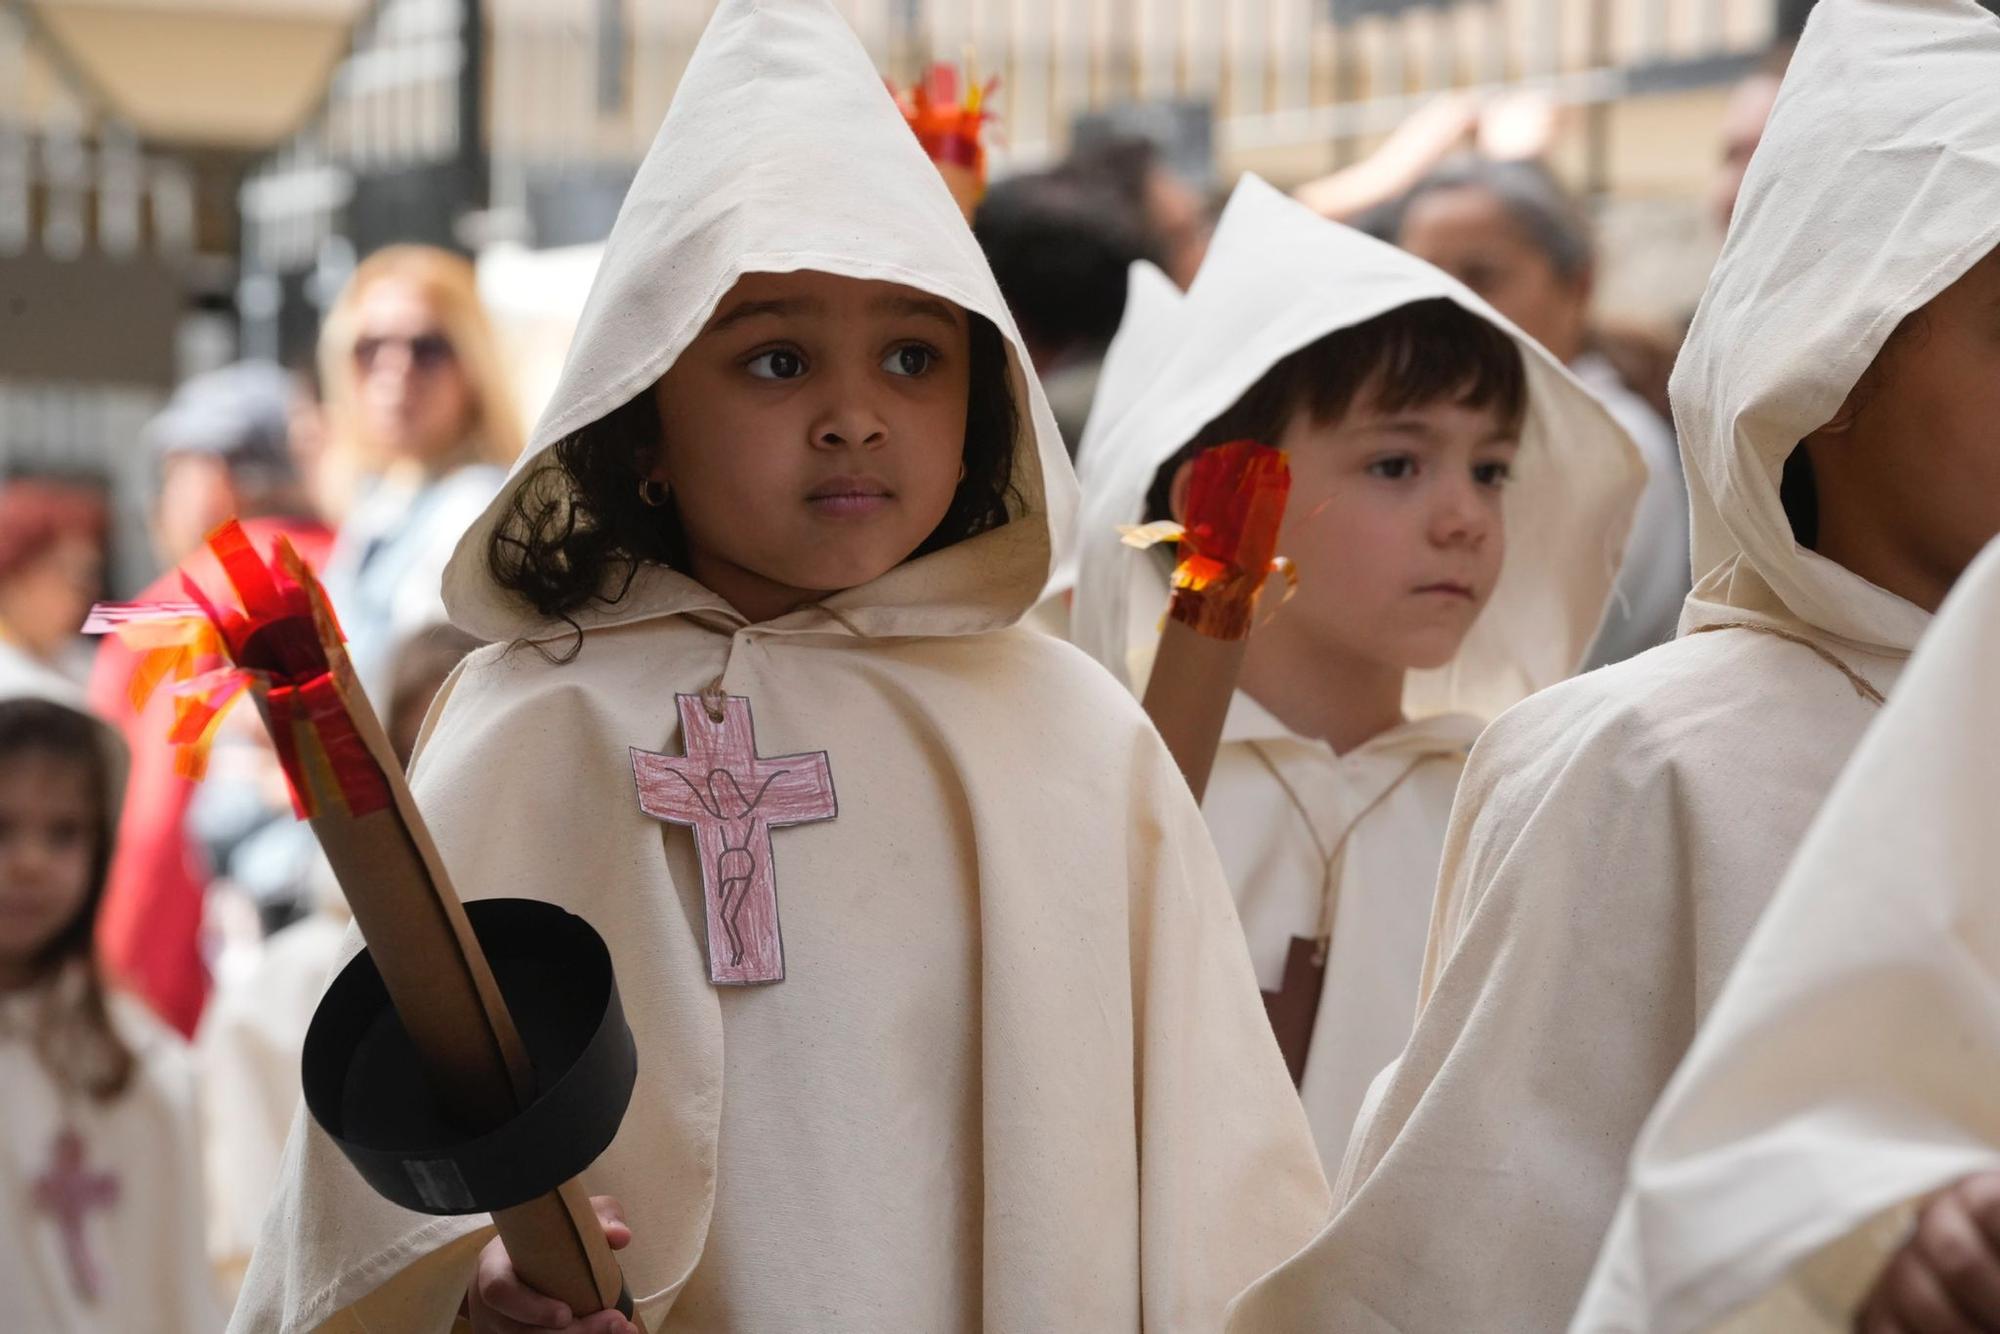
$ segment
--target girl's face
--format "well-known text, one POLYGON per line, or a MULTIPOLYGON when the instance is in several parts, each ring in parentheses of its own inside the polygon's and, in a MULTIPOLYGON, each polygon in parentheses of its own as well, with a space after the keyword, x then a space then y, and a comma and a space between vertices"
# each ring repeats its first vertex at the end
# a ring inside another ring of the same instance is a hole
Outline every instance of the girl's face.
POLYGON ((1518 448, 1516 428, 1490 410, 1440 403, 1394 413, 1381 412, 1366 389, 1341 421, 1317 425, 1306 411, 1297 413, 1280 443, 1289 454, 1293 485, 1277 549, 1296 564, 1300 593, 1275 613, 1272 630, 1282 626, 1343 655, 1406 670, 1438 667, 1450 661, 1496 586, 1504 556, 1503 493, 1518 448))
POLYGON ((1397 240, 1402 248, 1458 279, 1565 363, 1582 353, 1590 293, 1589 281, 1563 277, 1545 252, 1528 239, 1497 197, 1484 188, 1466 187, 1434 190, 1421 195, 1407 210, 1397 240))
POLYGON ((962 476, 971 358, 969 319, 961 308, 914 288, 812 272, 746 274, 655 388, 663 441, 650 478, 668 486, 686 536, 692 575, 754 621, 770 619, 829 593, 868 583, 906 560, 944 520, 962 476))
POLYGON ((32 978, 37 957, 82 911, 91 883, 98 802, 87 765, 71 757, 28 748, 0 760, 0 987, 19 985, 32 978))
POLYGON ((371 283, 360 297, 356 313, 356 338, 352 353, 359 409, 369 440, 391 457, 426 464, 442 461, 462 446, 472 420, 473 396, 469 380, 446 333, 440 316, 419 286, 387 276, 371 283))

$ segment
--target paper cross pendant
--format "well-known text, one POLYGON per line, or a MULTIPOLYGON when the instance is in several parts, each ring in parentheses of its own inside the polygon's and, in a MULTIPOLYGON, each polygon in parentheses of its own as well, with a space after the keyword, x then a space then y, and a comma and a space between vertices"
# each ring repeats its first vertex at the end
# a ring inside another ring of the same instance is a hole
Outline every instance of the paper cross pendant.
POLYGON ((751 985, 783 981, 784 967, 770 835, 774 828, 831 820, 837 816, 837 803, 826 752, 771 758, 757 756, 749 699, 739 696, 720 697, 722 719, 713 719, 703 695, 676 696, 686 755, 679 757, 632 749, 632 756, 641 809, 654 819, 694 828, 703 879, 710 978, 715 985, 751 985))
POLYGON ((102 1274, 88 1248, 85 1226, 89 1213, 114 1206, 120 1197, 118 1178, 108 1173, 92 1173, 85 1169, 85 1148, 81 1136, 73 1129, 63 1128, 53 1144, 50 1168, 32 1183, 35 1208, 52 1218, 60 1235, 73 1288, 82 1300, 92 1304, 102 1295, 102 1274))

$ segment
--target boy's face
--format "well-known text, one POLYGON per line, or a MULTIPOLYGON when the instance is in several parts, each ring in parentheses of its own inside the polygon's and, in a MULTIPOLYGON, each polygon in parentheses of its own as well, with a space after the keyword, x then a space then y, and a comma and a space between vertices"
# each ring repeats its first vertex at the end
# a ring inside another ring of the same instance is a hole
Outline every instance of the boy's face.
POLYGON ((27 749, 0 763, 0 982, 23 977, 39 952, 77 917, 89 890, 93 856, 93 828, 97 804, 87 768, 71 758, 27 749))
POLYGON ((769 619, 824 594, 868 583, 903 562, 944 520, 962 475, 971 354, 969 320, 963 309, 914 288, 813 272, 745 275, 655 389, 664 437, 652 478, 668 485, 686 534, 693 575, 753 620, 769 619))
POLYGON ((1289 453, 1293 484, 1278 550, 1296 564, 1300 592, 1275 615, 1315 642, 1345 654, 1403 669, 1431 668, 1449 662, 1494 589, 1504 557, 1503 491, 1518 448, 1517 426, 1502 421, 1495 410, 1442 402, 1391 414, 1381 411, 1371 390, 1365 388, 1346 415, 1335 423, 1315 424, 1307 412, 1296 413, 1280 445, 1289 453))

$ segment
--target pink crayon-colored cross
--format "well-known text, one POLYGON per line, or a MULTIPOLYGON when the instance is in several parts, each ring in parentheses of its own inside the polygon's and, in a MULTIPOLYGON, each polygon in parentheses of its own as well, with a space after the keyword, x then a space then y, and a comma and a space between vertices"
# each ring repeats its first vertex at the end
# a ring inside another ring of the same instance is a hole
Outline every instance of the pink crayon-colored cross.
POLYGON ((774 828, 831 820, 837 816, 837 803, 826 752, 767 758, 757 756, 749 699, 739 696, 721 697, 721 720, 714 720, 702 695, 676 696, 686 755, 681 757, 631 750, 641 809, 653 818, 694 828, 703 877, 711 981, 718 985, 751 985, 783 981, 784 967, 770 835, 774 828))
POLYGON ((48 1171, 32 1183, 35 1207, 53 1217, 60 1234, 74 1289, 86 1303, 94 1302, 102 1295, 102 1274, 88 1248, 84 1225, 90 1212, 114 1206, 121 1195, 118 1179, 109 1173, 91 1173, 84 1168, 85 1150, 81 1136, 74 1129, 64 1128, 55 1139, 48 1171))

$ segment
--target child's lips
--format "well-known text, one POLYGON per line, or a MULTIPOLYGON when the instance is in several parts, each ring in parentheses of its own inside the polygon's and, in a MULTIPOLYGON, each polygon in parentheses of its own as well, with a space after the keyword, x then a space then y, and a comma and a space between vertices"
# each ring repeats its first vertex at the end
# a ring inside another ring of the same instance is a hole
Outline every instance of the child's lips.
POLYGON ((871 477, 836 477, 821 483, 808 492, 805 502, 822 516, 839 518, 868 516, 879 512, 892 502, 895 494, 886 483, 871 477))
POLYGON ((1458 598, 1468 601, 1476 600, 1475 590, 1470 586, 1452 581, 1433 581, 1414 590, 1417 594, 1430 594, 1458 598))

